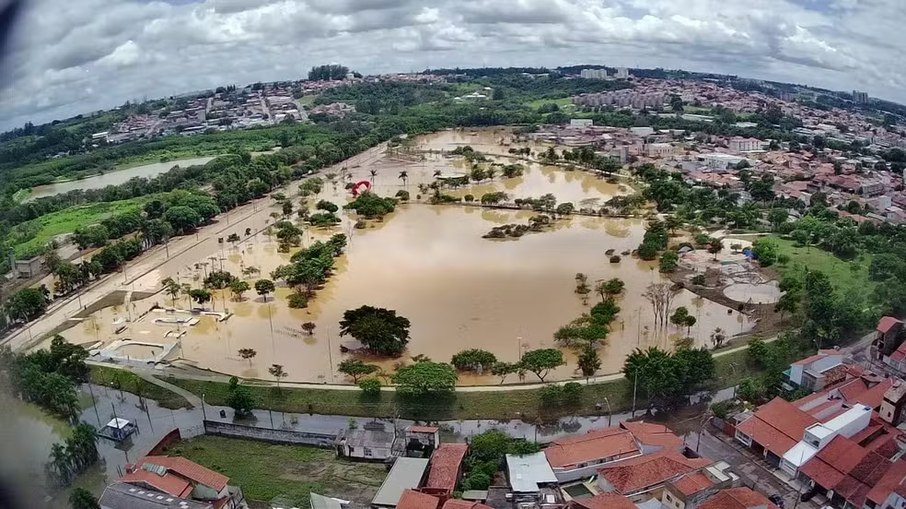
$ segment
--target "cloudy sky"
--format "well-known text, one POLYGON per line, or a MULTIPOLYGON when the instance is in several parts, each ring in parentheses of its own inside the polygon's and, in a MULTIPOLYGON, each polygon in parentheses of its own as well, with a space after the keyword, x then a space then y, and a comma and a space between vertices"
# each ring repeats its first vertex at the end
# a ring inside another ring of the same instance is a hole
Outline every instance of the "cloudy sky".
POLYGON ((902 0, 171 0, 27 0, 0 72, 0 130, 32 121, 36 123, 117 105, 129 100, 156 97, 232 83, 236 84, 302 77, 312 65, 338 62, 364 73, 423 70, 428 67, 551 66, 587 63, 627 66, 680 68, 811 84, 836 89, 863 89, 876 96, 906 102, 906 75, 899 57, 906 40, 906 3, 902 0))

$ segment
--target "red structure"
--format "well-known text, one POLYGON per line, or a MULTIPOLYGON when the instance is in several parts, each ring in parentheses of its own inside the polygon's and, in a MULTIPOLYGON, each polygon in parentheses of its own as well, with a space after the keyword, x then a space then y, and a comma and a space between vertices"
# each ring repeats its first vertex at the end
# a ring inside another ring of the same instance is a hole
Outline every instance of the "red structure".
POLYGON ((367 180, 363 180, 355 183, 351 188, 351 190, 353 197, 357 197, 359 195, 361 186, 365 186, 365 191, 371 190, 371 182, 367 180))

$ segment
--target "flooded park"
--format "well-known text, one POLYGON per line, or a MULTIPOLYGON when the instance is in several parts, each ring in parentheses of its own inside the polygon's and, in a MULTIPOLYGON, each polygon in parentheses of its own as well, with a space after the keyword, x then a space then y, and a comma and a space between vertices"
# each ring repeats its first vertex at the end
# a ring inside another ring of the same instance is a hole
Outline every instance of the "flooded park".
MULTIPOLYGON (((457 197, 503 191, 511 199, 553 194, 559 201, 596 209, 613 197, 634 192, 626 183, 613 183, 589 173, 509 158, 509 147, 542 147, 514 141, 507 130, 447 131, 408 141, 408 150, 390 150, 367 164, 347 166, 342 174, 328 174, 321 193, 307 200, 310 207, 323 198, 342 207, 353 198, 344 184, 366 180, 377 195, 392 196, 404 189, 413 198, 379 221, 368 221, 364 228, 354 228, 356 216, 340 209, 341 223, 331 228, 304 227, 303 247, 341 232, 349 237, 345 254, 338 258, 333 275, 303 309, 291 309, 286 301, 292 289, 280 286, 266 299, 251 290, 238 302, 228 290, 216 290, 202 313, 183 295, 172 298, 161 290, 161 281, 168 277, 198 289, 210 270, 225 270, 252 283, 288 261, 297 248, 282 254, 267 227, 280 207, 278 203, 258 206, 247 218, 223 225, 222 235, 240 234, 242 242, 211 242, 169 255, 166 262, 137 275, 124 288, 122 301, 73 319, 62 336, 117 361, 182 365, 253 378, 268 379, 271 364, 282 364, 290 382, 348 383, 335 367, 352 353, 343 353, 351 338, 337 336, 343 311, 365 305, 392 309, 412 322, 407 351, 398 359, 362 358, 389 371, 417 355, 446 363, 458 351, 475 348, 491 351, 500 361, 514 362, 527 350, 555 346, 554 331, 588 311, 601 298, 591 293, 585 303, 575 291, 575 274, 584 272, 590 281, 621 278, 627 286, 616 302, 621 309, 600 351, 602 365, 598 375, 618 373, 626 356, 636 347, 658 346, 671 349, 678 338, 691 337, 696 345, 709 346, 711 335, 718 327, 730 336, 748 331, 755 325, 745 314, 682 289, 678 290, 671 307, 685 306, 697 320, 692 327, 657 329, 651 305, 642 295, 650 284, 670 281, 658 272, 657 264, 626 255, 613 264, 606 253, 627 253, 640 245, 646 222, 643 218, 611 218, 580 215, 558 218, 543 232, 505 240, 482 238, 494 226, 527 222, 533 211, 490 208, 467 204, 429 205, 424 189, 441 175, 468 173, 468 162, 448 153, 467 144, 494 162, 523 164, 523 175, 509 178, 501 176, 443 191, 457 197), (254 358, 240 358, 239 349, 254 349, 254 358), (301 323, 314 322, 313 335, 302 331, 301 323), (249 267, 261 273, 249 276, 249 267)), ((563 348, 567 363, 550 375, 549 379, 578 378, 575 350, 563 348)), ((459 384, 498 384, 498 377, 462 374, 459 384)), ((283 191, 298 205, 296 182, 283 191)), ((747 294, 743 286, 727 296, 747 294)), ((519 383, 515 375, 506 382, 519 383)))

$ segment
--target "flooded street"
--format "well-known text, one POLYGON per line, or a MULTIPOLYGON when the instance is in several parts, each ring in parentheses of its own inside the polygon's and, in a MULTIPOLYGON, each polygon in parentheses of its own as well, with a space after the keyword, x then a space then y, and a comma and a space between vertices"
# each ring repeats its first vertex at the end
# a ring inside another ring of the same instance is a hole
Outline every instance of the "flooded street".
POLYGON ((28 200, 33 200, 39 198, 76 190, 100 189, 109 185, 117 185, 122 184, 135 177, 151 178, 170 170, 175 166, 186 167, 196 165, 203 165, 215 157, 197 157, 164 162, 145 164, 125 169, 113 171, 83 179, 37 186, 31 189, 28 200))
MULTIPOLYGON (((621 310, 601 351, 601 374, 618 373, 627 354, 637 347, 658 346, 672 349, 673 341, 687 334, 699 345, 708 345, 712 331, 719 327, 732 336, 753 326, 741 313, 682 290, 675 299, 672 307, 686 306, 698 322, 687 331, 673 326, 656 331, 651 306, 641 295, 650 283, 665 281, 654 264, 623 255, 621 263, 610 263, 605 251, 625 252, 637 248, 644 232, 644 220, 575 216, 556 220, 550 229, 514 240, 491 240, 482 238, 492 227, 509 223, 524 223, 535 213, 460 205, 435 206, 416 198, 419 184, 434 182, 434 172, 463 172, 464 160, 435 153, 409 155, 407 162, 392 154, 368 165, 346 167, 350 177, 336 175, 308 205, 324 198, 342 206, 351 199, 344 182, 374 179, 374 190, 383 197, 408 188, 413 198, 382 221, 369 221, 366 229, 352 229, 353 217, 341 211, 342 224, 326 229, 306 228, 303 245, 339 232, 350 237, 346 253, 336 261, 335 274, 305 309, 289 309, 286 299, 292 289, 279 286, 266 302, 252 290, 239 303, 227 292, 217 292, 206 308, 234 314, 224 322, 211 315, 199 315, 195 326, 178 326, 163 319, 163 311, 149 311, 154 304, 188 309, 191 305, 185 297, 171 298, 163 293, 99 311, 62 334, 74 343, 87 344, 123 339, 164 345, 178 340, 179 347, 166 357, 223 373, 267 379, 270 364, 282 364, 290 381, 333 383, 347 382, 334 368, 344 357, 339 346, 352 338, 338 338, 338 323, 345 310, 367 305, 392 309, 411 321, 411 341, 400 359, 366 359, 388 370, 418 354, 446 363, 458 351, 477 347, 493 352, 501 361, 514 362, 526 350, 555 346, 553 332, 590 309, 600 298, 591 293, 586 306, 575 292, 575 274, 586 273, 590 282, 620 277, 627 287, 618 300, 621 310), (300 324, 310 321, 317 324, 313 336, 302 332, 300 324), (251 359, 239 358, 238 350, 251 347, 257 354, 251 359), (407 172, 407 179, 399 179, 399 171, 407 172)), ((222 268, 237 276, 252 265, 262 274, 246 278, 251 283, 289 261, 292 253, 278 253, 276 242, 263 231, 235 245, 206 242, 207 255, 199 256, 200 248, 178 255, 130 283, 133 290, 157 291, 166 276, 199 288, 206 271, 222 268)), ((553 193, 559 200, 596 207, 613 196, 631 191, 625 185, 611 184, 588 173, 530 163, 522 177, 494 179, 444 192, 459 196, 503 190, 513 198, 553 193)), ((421 138, 418 148, 448 151, 467 143, 486 154, 505 154, 509 145, 499 145, 501 133, 489 130, 478 136, 449 131, 421 138)), ((550 375, 549 379, 577 378, 575 352, 564 348, 567 364, 550 375)), ((496 376, 460 375, 460 384, 497 384, 496 376)), ((257 207, 256 224, 263 229, 276 205, 257 207)), ((152 354, 147 345, 122 350, 139 358, 152 354)), ((240 235, 251 219, 234 223, 240 235)), ((296 185, 286 190, 287 195, 296 195, 296 185)), ((234 232, 225 224, 223 235, 234 232)), ((514 375, 507 382, 520 382, 514 375)))

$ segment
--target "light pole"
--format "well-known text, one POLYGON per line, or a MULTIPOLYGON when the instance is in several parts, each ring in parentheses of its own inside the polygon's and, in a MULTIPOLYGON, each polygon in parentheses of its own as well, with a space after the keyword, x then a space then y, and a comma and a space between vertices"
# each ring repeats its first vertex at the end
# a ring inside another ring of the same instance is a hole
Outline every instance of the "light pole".
POLYGON ((612 427, 612 409, 608 399, 605 395, 604 397, 604 401, 607 405, 608 411, 608 427, 612 427))

